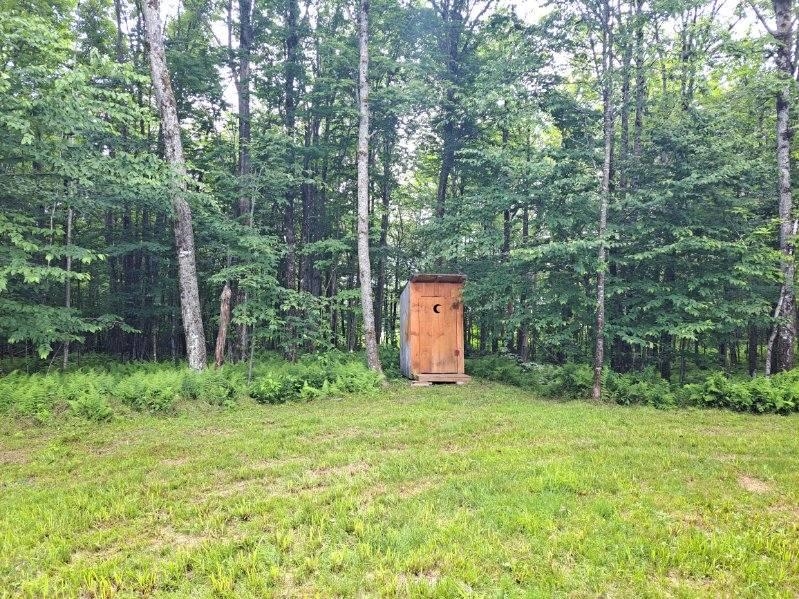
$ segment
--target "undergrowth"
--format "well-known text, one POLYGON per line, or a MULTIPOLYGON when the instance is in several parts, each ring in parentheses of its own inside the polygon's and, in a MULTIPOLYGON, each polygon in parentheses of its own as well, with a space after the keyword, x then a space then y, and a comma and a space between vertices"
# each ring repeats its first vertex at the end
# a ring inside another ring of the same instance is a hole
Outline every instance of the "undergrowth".
MULTIPOLYGON (((623 405, 640 404, 663 408, 678 406, 710 407, 757 413, 787 413, 799 411, 799 369, 777 374, 769 378, 759 377, 752 378, 730 376, 722 372, 710 373, 701 382, 683 385, 673 384, 660 377, 655 369, 649 368, 642 371, 622 374, 606 370, 603 376, 603 399, 623 405)), ((467 359, 467 370, 475 376, 524 388, 546 398, 584 398, 590 395, 593 379, 592 368, 585 364, 568 363, 561 366, 519 362, 501 355, 467 359)))
POLYGON ((290 401, 320 399, 347 393, 362 392, 377 388, 380 382, 377 376, 366 368, 359 356, 332 352, 326 354, 306 356, 297 363, 292 364, 275 357, 266 357, 256 362, 251 383, 247 385, 247 368, 245 364, 226 365, 219 369, 210 368, 197 372, 168 363, 103 363, 90 361, 91 366, 79 366, 65 372, 58 371, 26 373, 17 369, 0 378, 0 413, 19 418, 28 418, 38 423, 46 423, 60 416, 72 416, 96 422, 103 422, 132 411, 165 414, 178 412, 182 402, 201 402, 227 408, 234 407, 239 400, 250 397, 262 403, 282 403, 290 401))

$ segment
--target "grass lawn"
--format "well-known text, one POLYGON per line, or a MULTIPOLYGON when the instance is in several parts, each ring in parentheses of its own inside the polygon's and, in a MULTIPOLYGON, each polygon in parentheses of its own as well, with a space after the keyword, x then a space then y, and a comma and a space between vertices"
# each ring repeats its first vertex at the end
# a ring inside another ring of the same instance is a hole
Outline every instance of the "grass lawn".
POLYGON ((378 395, 275 406, 245 403, 230 411, 193 404, 177 417, 139 416, 102 425, 70 423, 36 428, 6 421, 0 425, 0 596, 429 596, 685 596, 704 595, 796 597, 799 592, 799 416, 755 416, 718 411, 652 409, 538 401, 519 389, 477 382, 461 387, 410 388, 398 383, 378 395))

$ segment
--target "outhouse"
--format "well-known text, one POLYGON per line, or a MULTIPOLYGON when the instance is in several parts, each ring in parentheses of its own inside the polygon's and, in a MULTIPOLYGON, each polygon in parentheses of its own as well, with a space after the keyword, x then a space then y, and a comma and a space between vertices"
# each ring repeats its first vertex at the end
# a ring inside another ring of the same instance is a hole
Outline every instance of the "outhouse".
POLYGON ((404 376, 421 384, 440 382, 464 383, 471 378, 465 374, 464 361, 464 309, 462 295, 466 276, 457 274, 417 274, 411 277, 400 296, 400 367, 404 376))

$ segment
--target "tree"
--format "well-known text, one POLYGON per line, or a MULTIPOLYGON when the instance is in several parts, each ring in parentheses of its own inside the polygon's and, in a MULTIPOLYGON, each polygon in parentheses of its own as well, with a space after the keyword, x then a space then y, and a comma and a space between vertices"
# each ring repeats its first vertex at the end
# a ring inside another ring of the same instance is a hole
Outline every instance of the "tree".
POLYGON ((360 291, 367 362, 370 369, 378 372, 382 371, 377 344, 373 303, 371 265, 369 247, 369 94, 368 71, 369 62, 368 39, 368 26, 369 0, 359 0, 358 35, 359 58, 358 81, 358 105, 359 119, 357 157, 357 236, 360 291))
MULTIPOLYGON (((0 9, 0 350, 15 355, 67 356, 77 364, 86 352, 108 353, 121 359, 180 359, 188 352, 180 331, 182 264, 168 222, 173 211, 192 217, 198 322, 220 324, 215 352, 247 359, 263 348, 294 358, 302 352, 372 347, 370 326, 363 326, 361 291, 373 285, 375 342, 396 343, 397 295, 411 273, 444 265, 470 277, 465 291, 467 352, 513 352, 523 361, 591 364, 600 383, 605 365, 623 373, 653 367, 669 381, 677 364, 682 382, 688 367, 743 369, 742 350, 753 373, 773 347, 775 369, 786 347, 779 336, 792 326, 792 231, 787 133, 795 84, 786 66, 797 46, 790 22, 768 36, 744 36, 721 0, 625 1, 574 0, 534 22, 495 0, 372 1, 366 116, 356 109, 359 28, 349 0, 181 1, 179 11, 163 25, 163 44, 179 129, 160 125, 151 105, 152 77, 148 72, 145 12, 128 0, 89 0, 78 5, 23 5, 13 0, 0 9), (163 197, 191 200, 191 212, 170 209, 163 197), (170 164, 179 132, 183 159, 179 174, 170 164), (240 93, 229 106, 225 91, 229 72, 240 93), (361 117, 368 116, 367 151, 359 149, 361 117), (228 26, 228 40, 214 39, 222 24, 228 26), (372 275, 360 269, 366 256, 372 275), (230 302, 219 296, 229 284, 230 302)), ((774 22, 771 1, 751 0, 774 22)))
POLYGON ((794 367, 794 350, 796 334, 796 318, 794 240, 799 223, 793 215, 791 179, 791 152, 790 101, 795 72, 793 52, 794 25, 796 18, 795 3, 791 0, 772 0, 776 23, 772 28, 755 3, 751 4, 763 25, 776 42, 775 61, 781 82, 776 95, 776 153, 778 174, 777 181, 779 226, 779 248, 781 255, 780 267, 782 275, 782 283, 774 315, 776 322, 769 338, 765 366, 767 377, 774 368, 778 371, 788 370, 794 367))
POLYGON ((180 292, 180 304, 189 366, 196 370, 204 369, 207 361, 205 340, 196 271, 194 237, 191 210, 186 197, 187 189, 187 175, 176 105, 166 61, 160 21, 159 0, 146 0, 141 3, 149 49, 150 65, 152 80, 159 111, 166 158, 172 169, 171 190, 174 221, 173 225, 177 255, 178 273, 178 284, 180 292))
POLYGON ((443 66, 440 75, 442 86, 441 110, 439 130, 441 137, 441 160, 437 184, 435 214, 438 219, 442 219, 446 211, 446 201, 451 175, 456 163, 456 155, 464 135, 463 112, 458 99, 470 77, 469 60, 475 50, 475 30, 484 14, 493 7, 497 0, 431 0, 431 4, 439 19, 441 28, 438 34, 439 63, 443 66))

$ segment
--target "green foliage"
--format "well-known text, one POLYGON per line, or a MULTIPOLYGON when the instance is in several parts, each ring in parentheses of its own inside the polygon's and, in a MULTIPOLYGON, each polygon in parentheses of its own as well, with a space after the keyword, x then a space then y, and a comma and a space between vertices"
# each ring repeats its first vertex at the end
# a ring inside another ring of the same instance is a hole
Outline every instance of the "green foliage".
POLYGON ((592 387, 593 375, 591 368, 583 364, 568 363, 561 366, 526 363, 522 364, 511 358, 499 356, 467 359, 467 371, 475 376, 509 384, 535 392, 543 397, 562 398, 569 399, 587 397, 592 387))
POLYGON ((157 412, 166 412, 172 409, 180 387, 180 374, 175 371, 163 371, 155 373, 136 372, 121 378, 114 388, 113 395, 124 403, 138 410, 157 412))
MULTIPOLYGON (((647 405, 660 408, 687 406, 722 408, 745 412, 785 414, 799 410, 799 369, 777 374, 769 378, 737 379, 720 372, 713 372, 701 382, 684 385, 671 384, 660 376, 653 367, 642 371, 621 374, 609 370, 605 372, 603 384, 603 398, 624 405, 647 405)), ((508 357, 490 356, 467 359, 467 369, 474 376, 521 387, 543 397, 560 398, 588 397, 592 386, 592 370, 586 365, 568 363, 562 366, 522 364, 508 357)))
POLYGON ((183 398, 191 400, 203 400, 210 404, 229 407, 235 404, 238 397, 242 394, 243 384, 240 371, 229 367, 219 369, 207 369, 201 372, 187 370, 181 379, 180 394, 183 398))
POLYGON ((381 345, 379 348, 379 352, 381 363, 385 377, 390 380, 400 379, 404 378, 400 370, 400 353, 398 347, 387 345, 381 345))
POLYGON ((586 397, 591 392, 593 381, 593 370, 586 364, 568 363, 560 367, 554 367, 546 370, 542 369, 538 374, 543 378, 542 385, 545 396, 554 397, 586 397))
POLYGON ((54 414, 68 411, 77 416, 98 422, 109 420, 113 415, 113 409, 108 400, 110 390, 114 384, 114 378, 108 374, 91 369, 67 374, 55 373, 49 375, 14 372, 0 379, 0 412, 25 417, 30 417, 39 422, 47 422, 54 414))
POLYGON ((268 371, 258 374, 250 388, 250 395, 259 403, 284 403, 288 401, 308 400, 338 395, 345 393, 368 392, 377 388, 380 382, 378 376, 364 365, 360 359, 357 360, 337 352, 302 357, 298 363, 279 366, 270 362, 268 371))
POLYGON ((265 376, 256 380, 250 389, 250 395, 257 401, 261 403, 269 403, 273 404, 282 403, 300 398, 300 391, 306 383, 290 376, 265 376))
POLYGON ((380 382, 377 376, 364 365, 361 356, 329 351, 329 353, 305 356, 295 364, 273 357, 258 361, 254 366, 255 377, 248 390, 246 383, 246 364, 226 365, 219 369, 211 368, 198 372, 164 363, 142 362, 116 363, 100 356, 85 356, 82 367, 67 371, 37 372, 28 374, 16 369, 0 378, 0 414, 29 418, 39 422, 48 422, 56 415, 66 413, 97 422, 106 421, 131 410, 167 414, 180 410, 180 400, 201 402, 215 406, 233 408, 248 395, 260 403, 284 403, 288 401, 307 401, 360 392, 369 393, 378 388, 380 382))
POLYGON ((262 376, 254 381, 249 390, 250 396, 257 401, 261 403, 269 403, 274 404, 279 403, 283 403, 289 398, 285 398, 287 389, 283 390, 283 380, 279 380, 269 376, 262 376))
POLYGON ((107 400, 96 387, 90 386, 84 388, 75 396, 71 399, 67 398, 67 402, 74 413, 78 416, 94 422, 101 422, 110 420, 113 416, 113 409, 107 400))
MULTIPOLYGON (((762 345, 780 286, 774 198, 774 94, 784 83, 772 72, 773 38, 743 34, 711 2, 679 0, 658 6, 626 1, 610 7, 612 69, 598 78, 603 27, 591 2, 572 0, 538 22, 508 7, 484 11, 461 2, 448 7, 386 0, 376 7, 371 35, 371 243, 382 341, 396 346, 396 294, 411 273, 435 268, 466 273, 466 340, 478 353, 516 353, 531 365, 503 361, 472 365, 490 377, 555 397, 584 397, 589 389, 596 300, 602 84, 609 82, 615 117, 607 234, 606 332, 608 363, 620 372, 655 366, 670 380, 672 366, 696 345, 710 352, 688 356, 689 367, 727 367, 714 348, 738 348, 747 334, 762 345)), ((50 358, 68 343, 75 355, 90 348, 126 360, 180 358, 180 310, 164 161, 141 27, 116 27, 136 12, 133 2, 27 3, 12 0, 0 8, 0 340, 10 354, 50 358), (66 214, 74 215, 71 239, 66 235, 66 214)), ((166 55, 183 135, 194 227, 198 281, 206 332, 215 330, 219 290, 228 282, 233 290, 228 359, 243 359, 268 347, 291 359, 332 348, 359 351, 363 337, 353 204, 357 112, 353 111, 354 26, 342 1, 308 4, 314 25, 288 26, 288 13, 273 3, 253 5, 254 34, 248 41, 219 4, 192 0, 165 20, 166 55), (225 101, 220 72, 250 74, 251 112, 247 120, 225 101), (211 32, 226 23, 240 52, 225 52, 211 32), (244 122, 251 124, 251 140, 242 139, 244 122), (250 70, 236 68, 247 56, 250 70)), ((254 392, 272 402, 369 387, 343 363, 257 371, 254 392)), ((240 368, 164 382, 175 395, 227 406, 244 392, 240 368)), ((670 405, 682 401, 677 390, 647 374, 608 374, 606 396, 622 404, 670 405)), ((763 382, 739 391, 690 372, 687 380, 708 387, 701 403, 784 410, 789 401, 763 382)), ((118 382, 128 405, 159 411, 171 402, 139 381, 118 382)), ((35 392, 21 403, 44 416, 55 404, 35 392)), ((396 349, 383 348, 386 375, 398 378, 396 349)))
POLYGON ((704 410, 685 412, 537 400, 534 394, 504 385, 475 381, 464 386, 442 385, 426 388, 392 385, 379 400, 359 395, 342 402, 323 401, 277 409, 247 401, 221 418, 218 409, 192 410, 179 418, 121 418, 102 426, 31 428, 0 416, 0 484, 2 563, 0 570, 0 593, 12 597, 407 597, 435 599, 466 597, 795 597, 799 594, 797 513, 799 494, 799 415, 785 417, 704 410))
POLYGON ((36 374, 30 375, 18 372, 13 372, 0 379, 0 412, 9 413, 21 416, 31 417, 38 421, 47 421, 51 416, 56 404, 61 398, 61 383, 58 376, 48 377, 36 374))
POLYGON ((603 384, 603 396, 622 405, 642 404, 657 407, 667 407, 674 406, 676 402, 676 396, 670 384, 662 378, 654 369, 650 367, 641 372, 621 374, 610 371, 606 372, 603 384))
POLYGON ((761 413, 771 412, 784 414, 799 410, 799 368, 795 370, 775 375, 769 378, 757 377, 753 379, 737 380, 720 373, 711 374, 703 383, 686 385, 682 390, 682 396, 685 403, 692 405, 732 409, 738 411, 761 413))

